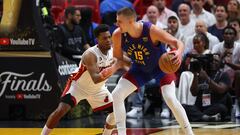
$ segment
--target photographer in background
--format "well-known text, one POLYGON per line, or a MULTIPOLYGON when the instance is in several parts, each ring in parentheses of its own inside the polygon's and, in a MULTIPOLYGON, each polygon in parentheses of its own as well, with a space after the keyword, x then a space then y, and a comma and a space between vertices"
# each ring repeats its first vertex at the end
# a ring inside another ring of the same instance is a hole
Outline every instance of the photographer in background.
POLYGON ((187 113, 188 117, 190 121, 223 121, 230 120, 232 104, 231 97, 229 93, 230 80, 228 74, 224 72, 221 71, 221 67, 222 63, 220 58, 218 55, 208 54, 206 55, 192 56, 196 59, 190 63, 190 70, 193 74, 193 79, 190 87, 190 91, 192 95, 196 97, 196 100, 194 105, 183 105, 187 113))
MULTIPOLYGON (((192 61, 194 61, 194 56, 197 57, 197 56, 201 57, 204 56, 201 62, 203 62, 203 63, 207 60, 208 60, 205 54, 210 54, 209 45, 209 40, 205 33, 199 32, 193 38, 193 48, 190 52, 186 54, 186 57, 184 57, 183 62, 181 66, 180 73, 181 73, 178 85, 178 90, 176 91, 176 95, 181 104, 188 105, 194 105, 196 100, 196 96, 193 96, 190 90, 191 84, 192 86, 193 76, 194 78, 193 74, 190 70, 190 63, 192 61), (183 71, 185 72, 182 72, 183 71)), ((198 63, 191 65, 193 69, 199 68, 198 63), (192 66, 196 66, 196 68, 195 68, 192 66)), ((206 66, 203 68, 207 68, 208 64, 203 64, 206 66)))
POLYGON ((225 73, 226 71, 230 77, 231 83, 231 85, 236 94, 236 104, 237 106, 235 116, 238 118, 240 118, 240 111, 239 107, 240 97, 240 84, 239 86, 240 80, 240 45, 235 39, 237 35, 237 32, 233 27, 229 26, 224 29, 223 38, 224 38, 224 42, 220 42, 222 43, 216 45, 213 49, 213 53, 217 53, 220 54, 221 58, 225 64, 224 69, 225 73))

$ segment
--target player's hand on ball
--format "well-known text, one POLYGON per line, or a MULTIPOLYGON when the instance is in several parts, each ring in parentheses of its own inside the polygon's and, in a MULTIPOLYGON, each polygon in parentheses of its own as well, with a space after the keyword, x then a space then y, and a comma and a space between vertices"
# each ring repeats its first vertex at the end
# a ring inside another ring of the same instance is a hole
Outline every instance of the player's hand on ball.
POLYGON ((172 59, 171 57, 172 64, 176 65, 180 65, 182 61, 182 53, 180 51, 176 50, 173 50, 167 53, 173 55, 172 59))

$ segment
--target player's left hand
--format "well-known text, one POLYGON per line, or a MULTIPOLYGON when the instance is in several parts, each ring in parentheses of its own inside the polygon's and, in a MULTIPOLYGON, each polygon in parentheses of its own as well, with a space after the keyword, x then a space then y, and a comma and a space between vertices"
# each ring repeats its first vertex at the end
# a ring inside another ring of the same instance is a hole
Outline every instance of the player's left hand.
POLYGON ((168 53, 173 55, 173 58, 172 56, 171 61, 174 63, 172 64, 180 65, 182 61, 182 53, 178 50, 172 50, 169 52, 168 53))

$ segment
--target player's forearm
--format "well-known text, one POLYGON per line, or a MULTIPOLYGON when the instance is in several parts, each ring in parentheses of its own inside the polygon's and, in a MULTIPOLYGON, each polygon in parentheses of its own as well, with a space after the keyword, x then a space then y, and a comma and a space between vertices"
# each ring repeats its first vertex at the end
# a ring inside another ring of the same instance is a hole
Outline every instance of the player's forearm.
POLYGON ((96 73, 92 78, 93 82, 96 84, 104 81, 108 78, 114 73, 112 69, 110 68, 105 68, 107 69, 103 69, 100 73, 96 73))
POLYGON ((184 45, 182 41, 178 40, 177 41, 177 49, 181 52, 185 51, 184 50, 184 45))
POLYGON ((92 78, 93 82, 96 84, 97 84, 107 79, 107 76, 106 78, 101 75, 103 74, 98 73, 100 74, 94 75, 96 76, 92 78))
POLYGON ((116 62, 111 66, 104 69, 99 73, 100 77, 100 81, 101 79, 102 81, 108 78, 114 74, 119 68, 122 68, 122 64, 121 63, 117 63, 120 61, 116 62))
POLYGON ((169 47, 173 50, 176 49, 181 52, 185 51, 184 50, 184 45, 182 41, 175 39, 174 39, 169 43, 167 44, 171 46, 169 47))

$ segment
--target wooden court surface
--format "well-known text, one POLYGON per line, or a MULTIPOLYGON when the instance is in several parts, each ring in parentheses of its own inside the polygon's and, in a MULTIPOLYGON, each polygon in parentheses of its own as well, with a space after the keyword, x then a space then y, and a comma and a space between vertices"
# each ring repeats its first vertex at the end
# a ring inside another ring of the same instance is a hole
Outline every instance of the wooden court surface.
MULTIPOLYGON (((102 128, 55 128, 51 135, 100 135, 102 128)), ((235 128, 227 129, 229 128, 224 129, 220 128, 193 128, 195 135, 240 135, 240 128, 235 128)), ((0 135, 40 135, 41 129, 42 128, 0 128, 0 135)), ((163 129, 159 128, 159 131, 154 131, 154 133, 148 133, 144 134, 143 132, 139 132, 140 129, 136 129, 132 128, 133 129, 128 129, 128 135, 184 135, 182 131, 178 128, 171 128, 163 129)))

